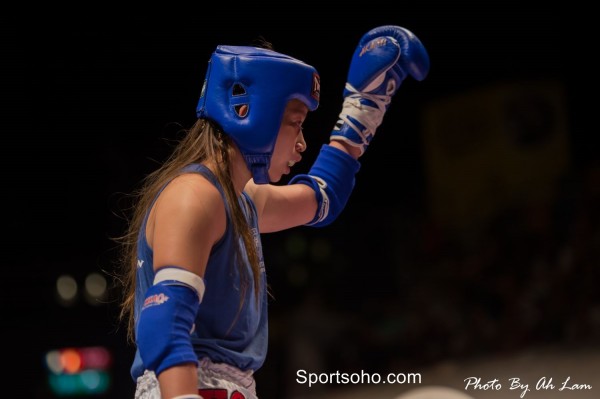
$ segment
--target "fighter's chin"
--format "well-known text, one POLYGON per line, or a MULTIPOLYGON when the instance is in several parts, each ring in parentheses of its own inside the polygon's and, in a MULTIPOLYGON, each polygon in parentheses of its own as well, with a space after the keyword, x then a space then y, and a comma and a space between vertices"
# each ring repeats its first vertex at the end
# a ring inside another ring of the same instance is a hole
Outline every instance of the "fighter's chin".
POLYGON ((269 179, 270 183, 276 183, 280 181, 282 177, 282 174, 274 174, 270 173, 269 175, 269 179))
POLYGON ((289 167, 286 167, 284 171, 280 172, 276 172, 270 171, 269 174, 269 179, 271 183, 276 183, 280 181, 282 179, 283 175, 288 175, 291 171, 289 167))

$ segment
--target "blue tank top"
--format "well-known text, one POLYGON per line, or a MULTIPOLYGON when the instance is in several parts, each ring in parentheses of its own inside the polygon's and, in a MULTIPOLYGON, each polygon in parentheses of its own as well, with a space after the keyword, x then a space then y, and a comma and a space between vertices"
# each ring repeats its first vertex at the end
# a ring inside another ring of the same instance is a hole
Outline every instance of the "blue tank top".
MULTIPOLYGON (((207 357, 214 362, 230 364, 242 370, 258 370, 263 364, 267 353, 268 335, 266 278, 255 205, 244 191, 239 199, 241 207, 250 226, 258 252, 260 264, 260 291, 256 302, 251 268, 241 238, 235 238, 230 210, 225 198, 223 188, 209 169, 199 164, 192 164, 185 168, 184 172, 200 173, 210 181, 220 192, 224 200, 227 219, 225 234, 212 248, 204 275, 205 291, 195 322, 195 330, 191 337, 194 350, 199 359, 207 357), (241 309, 242 280, 236 261, 236 246, 240 246, 244 265, 247 269, 248 276, 247 286, 241 309)), ((139 234, 138 243, 137 278, 134 313, 136 324, 148 289, 153 283, 154 276, 153 265, 153 252, 146 241, 145 230, 148 213, 139 234)), ((134 381, 143 374, 145 367, 137 350, 130 370, 134 381)))

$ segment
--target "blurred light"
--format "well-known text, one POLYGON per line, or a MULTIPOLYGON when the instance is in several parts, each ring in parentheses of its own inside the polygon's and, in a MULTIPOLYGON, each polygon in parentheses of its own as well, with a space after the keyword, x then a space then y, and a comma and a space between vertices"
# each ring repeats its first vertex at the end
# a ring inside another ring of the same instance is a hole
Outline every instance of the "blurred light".
POLYGON ((86 370, 81 373, 81 381, 84 386, 90 391, 96 392, 103 384, 103 380, 102 375, 100 372, 93 370, 86 370))
POLYGON ((52 350, 48 352, 47 353, 45 359, 46 360, 46 364, 49 370, 54 373, 57 374, 63 371, 63 368, 60 357, 60 352, 57 350, 52 350))
POLYGON ((110 353, 107 348, 101 347, 89 347, 80 349, 80 353, 82 361, 82 369, 107 369, 111 364, 112 357, 110 353))
POLYGON ((61 373, 75 373, 87 369, 95 369, 106 370, 111 366, 112 360, 112 356, 110 352, 107 348, 100 346, 95 347, 73 348, 64 348, 56 350, 51 350, 46 353, 45 359, 48 370, 56 374, 61 373))
POLYGON ((94 347, 70 348, 64 348, 51 350, 46 353, 45 359, 48 370, 48 383, 51 389, 56 395, 61 396, 83 395, 83 396, 100 394, 106 391, 109 387, 111 382, 111 378, 109 373, 112 362, 112 354, 107 348, 100 346, 92 346, 94 347))
POLYGON ((89 303, 93 305, 98 305, 100 304, 99 300, 105 296, 107 287, 107 282, 104 276, 97 273, 91 273, 86 277, 85 282, 85 288, 86 298, 89 303))
POLYGON ((49 384, 53 392, 59 395, 73 395, 77 394, 79 390, 78 383, 79 376, 75 374, 50 374, 48 378, 49 380, 49 384))
POLYGON ((73 303, 76 298, 78 290, 77 283, 74 278, 68 275, 61 275, 57 280, 56 285, 56 289, 59 299, 63 305, 69 305, 73 303))
POLYGON ((86 371, 74 374, 49 374, 48 378, 48 382, 51 389, 55 394, 61 396, 84 395, 94 395, 106 392, 110 385, 111 379, 110 375, 106 371, 87 370, 86 371))
POLYGON ((74 349, 66 349, 61 351, 60 356, 60 361, 63 370, 67 373, 75 373, 81 370, 82 360, 79 352, 74 349))

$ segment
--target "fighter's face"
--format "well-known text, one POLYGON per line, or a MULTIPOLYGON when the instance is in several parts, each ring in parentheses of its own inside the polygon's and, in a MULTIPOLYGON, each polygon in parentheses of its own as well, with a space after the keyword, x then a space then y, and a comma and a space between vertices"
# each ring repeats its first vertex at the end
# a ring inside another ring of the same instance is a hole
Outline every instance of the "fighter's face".
POLYGON ((301 153, 305 151, 307 146, 302 131, 302 125, 308 113, 308 107, 302 102, 298 100, 291 100, 287 105, 284 113, 271 160, 269 171, 269 177, 271 182, 278 182, 284 174, 289 174, 292 166, 301 160, 301 153))

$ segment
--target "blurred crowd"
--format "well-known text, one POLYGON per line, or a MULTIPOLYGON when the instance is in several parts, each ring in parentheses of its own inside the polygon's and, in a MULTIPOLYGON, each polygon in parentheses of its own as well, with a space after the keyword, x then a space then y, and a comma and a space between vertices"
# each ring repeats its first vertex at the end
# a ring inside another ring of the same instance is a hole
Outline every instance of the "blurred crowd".
MULTIPOLYGON (((354 239, 336 241, 336 232, 350 228, 345 220, 327 232, 302 231, 285 236, 279 241, 264 240, 270 258, 273 299, 271 306, 271 349, 264 369, 257 374, 258 382, 267 395, 288 396, 308 388, 295 382, 296 372, 303 369, 309 372, 412 372, 443 359, 508 353, 532 346, 552 344, 577 346, 595 343, 600 337, 600 267, 600 164, 596 163, 568 173, 559 181, 553 197, 533 203, 525 202, 500 210, 486 223, 471 231, 460 231, 436 222, 425 212, 405 209, 381 221, 376 211, 354 239)), ((328 386, 311 387, 312 392, 328 386)))

